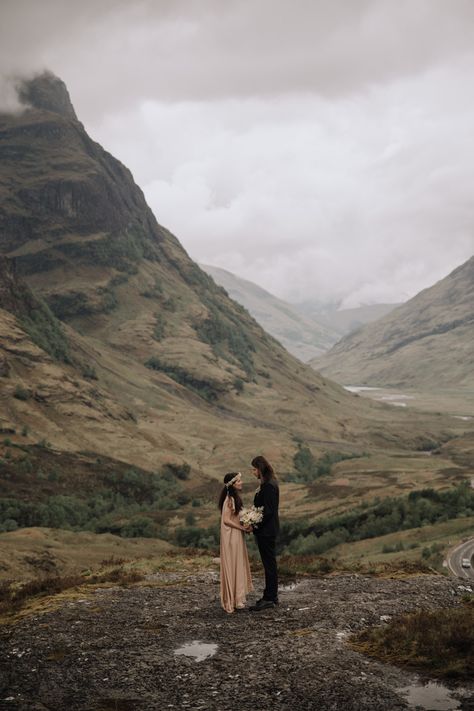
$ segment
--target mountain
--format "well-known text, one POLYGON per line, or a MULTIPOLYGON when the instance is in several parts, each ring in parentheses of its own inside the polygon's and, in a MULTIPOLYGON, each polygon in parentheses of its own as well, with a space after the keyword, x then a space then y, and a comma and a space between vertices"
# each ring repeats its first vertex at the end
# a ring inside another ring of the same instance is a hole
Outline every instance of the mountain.
POLYGON ((206 265, 200 265, 213 278, 216 283, 223 287, 232 298, 245 307, 260 325, 283 345, 288 352, 305 362, 327 350, 341 337, 342 333, 308 316, 304 316, 290 304, 278 298, 254 283, 241 278, 224 269, 206 265))
POLYGON ((400 304, 377 304, 365 305, 348 309, 340 309, 336 306, 329 307, 313 302, 301 302, 303 303, 294 304, 293 308, 303 315, 316 320, 320 323, 338 332, 340 337, 384 316, 400 304))
POLYGON ((315 368, 342 383, 400 386, 421 388, 474 387, 474 256, 446 277, 374 323, 369 324, 346 336, 325 355, 312 361, 315 368))
MULTIPOLYGON (((0 474, 0 487, 1 575, 7 578, 65 571, 73 560, 80 571, 93 560, 114 562, 117 553, 149 555, 153 546, 140 543, 121 546, 122 537, 152 537, 161 551, 173 544, 214 549, 218 543, 217 481, 227 470, 243 471, 246 498, 253 478, 246 474, 252 456, 261 452, 270 457, 282 479, 282 515, 297 536, 295 523, 352 511, 376 497, 405 496, 420 487, 445 488, 468 477, 464 470, 472 465, 472 438, 465 435, 457 445, 453 434, 467 431, 463 421, 381 405, 348 392, 291 355, 190 259, 176 238, 157 222, 129 171, 89 137, 78 120, 64 83, 49 73, 23 83, 20 92, 26 108, 21 113, 0 115, 0 474), (71 537, 57 529, 88 530, 88 536, 71 537), (436 449, 438 456, 426 457, 426 450, 436 449)), ((333 543, 341 541, 339 523, 333 543)))
POLYGON ((342 309, 334 311, 327 315, 327 319, 331 325, 343 332, 344 334, 349 333, 388 314, 400 304, 370 304, 348 309, 342 309))
MULTIPOLYGON (((19 94, 26 103, 23 113, 0 115, 0 253, 10 261, 3 261, 4 279, 17 279, 15 290, 28 301, 34 292, 44 314, 31 324, 20 315, 23 306, 4 299, 1 312, 3 375, 0 381, 0 395, 5 428, 28 431, 26 442, 45 440, 61 450, 94 452, 150 469, 168 461, 189 461, 197 472, 209 471, 220 476, 227 468, 244 468, 254 453, 264 451, 280 466, 288 466, 296 449, 295 438, 312 443, 316 450, 346 442, 380 441, 380 412, 371 404, 359 401, 288 354, 254 319, 190 259, 176 238, 156 221, 130 171, 89 137, 76 115, 64 83, 52 74, 45 74, 23 83, 19 94)), ((412 429, 401 414, 396 439, 413 441, 412 429)))

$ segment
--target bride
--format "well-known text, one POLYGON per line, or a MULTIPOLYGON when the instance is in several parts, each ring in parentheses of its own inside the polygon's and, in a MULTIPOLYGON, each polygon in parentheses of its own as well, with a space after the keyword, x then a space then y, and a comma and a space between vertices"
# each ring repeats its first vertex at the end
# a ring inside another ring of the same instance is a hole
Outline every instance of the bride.
POLYGON ((253 588, 245 536, 245 532, 251 532, 250 528, 243 527, 239 519, 239 513, 243 507, 242 500, 239 493, 242 489, 242 478, 241 473, 227 473, 224 478, 224 486, 219 499, 219 507, 221 511, 220 550, 220 565, 221 569, 220 586, 221 605, 226 612, 231 613, 236 609, 245 608, 246 596, 253 588))

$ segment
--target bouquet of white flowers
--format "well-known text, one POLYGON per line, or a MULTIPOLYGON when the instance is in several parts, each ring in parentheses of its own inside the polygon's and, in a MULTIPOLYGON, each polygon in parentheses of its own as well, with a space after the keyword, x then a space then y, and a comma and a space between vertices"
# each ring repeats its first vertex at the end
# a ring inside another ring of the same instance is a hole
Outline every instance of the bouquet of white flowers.
POLYGON ((246 527, 252 526, 257 527, 261 522, 263 518, 263 507, 257 507, 253 506, 249 508, 244 508, 240 511, 239 516, 240 521, 243 526, 246 527))

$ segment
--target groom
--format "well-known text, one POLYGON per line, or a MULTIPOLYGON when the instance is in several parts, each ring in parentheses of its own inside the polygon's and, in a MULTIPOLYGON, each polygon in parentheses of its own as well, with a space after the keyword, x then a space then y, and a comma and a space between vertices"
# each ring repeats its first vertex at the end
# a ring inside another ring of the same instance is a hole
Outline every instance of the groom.
POLYGON ((278 604, 278 575, 276 557, 276 539, 279 529, 279 517, 278 513, 279 501, 279 489, 276 477, 272 467, 264 457, 260 455, 252 460, 253 473, 260 482, 260 487, 257 491, 254 498, 254 507, 263 507, 263 518, 260 524, 253 531, 255 536, 265 573, 265 587, 262 598, 256 602, 255 606, 250 607, 250 611, 259 611, 271 608, 278 604))

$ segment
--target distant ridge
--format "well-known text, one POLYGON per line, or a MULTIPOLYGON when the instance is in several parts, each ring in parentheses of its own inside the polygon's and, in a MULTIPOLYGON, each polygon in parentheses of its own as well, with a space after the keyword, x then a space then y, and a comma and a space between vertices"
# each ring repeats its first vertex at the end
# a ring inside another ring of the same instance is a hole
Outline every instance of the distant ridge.
POLYGON ((213 277, 217 284, 221 285, 235 301, 243 305, 262 327, 273 336, 293 355, 305 362, 327 350, 340 338, 341 333, 326 323, 322 323, 311 317, 303 315, 292 305, 280 299, 254 283, 239 277, 224 269, 207 265, 201 265, 204 270, 213 277))
MULTIPOLYGON (((349 333, 388 314, 401 304, 398 303, 388 304, 376 304, 364 305, 357 307, 345 309, 333 310, 329 312, 325 312, 324 320, 344 335, 349 333)), ((304 313, 306 312, 304 305, 298 305, 298 310, 304 313)), ((317 319, 317 311, 315 314, 312 310, 308 310, 310 315, 313 313, 317 319)))

